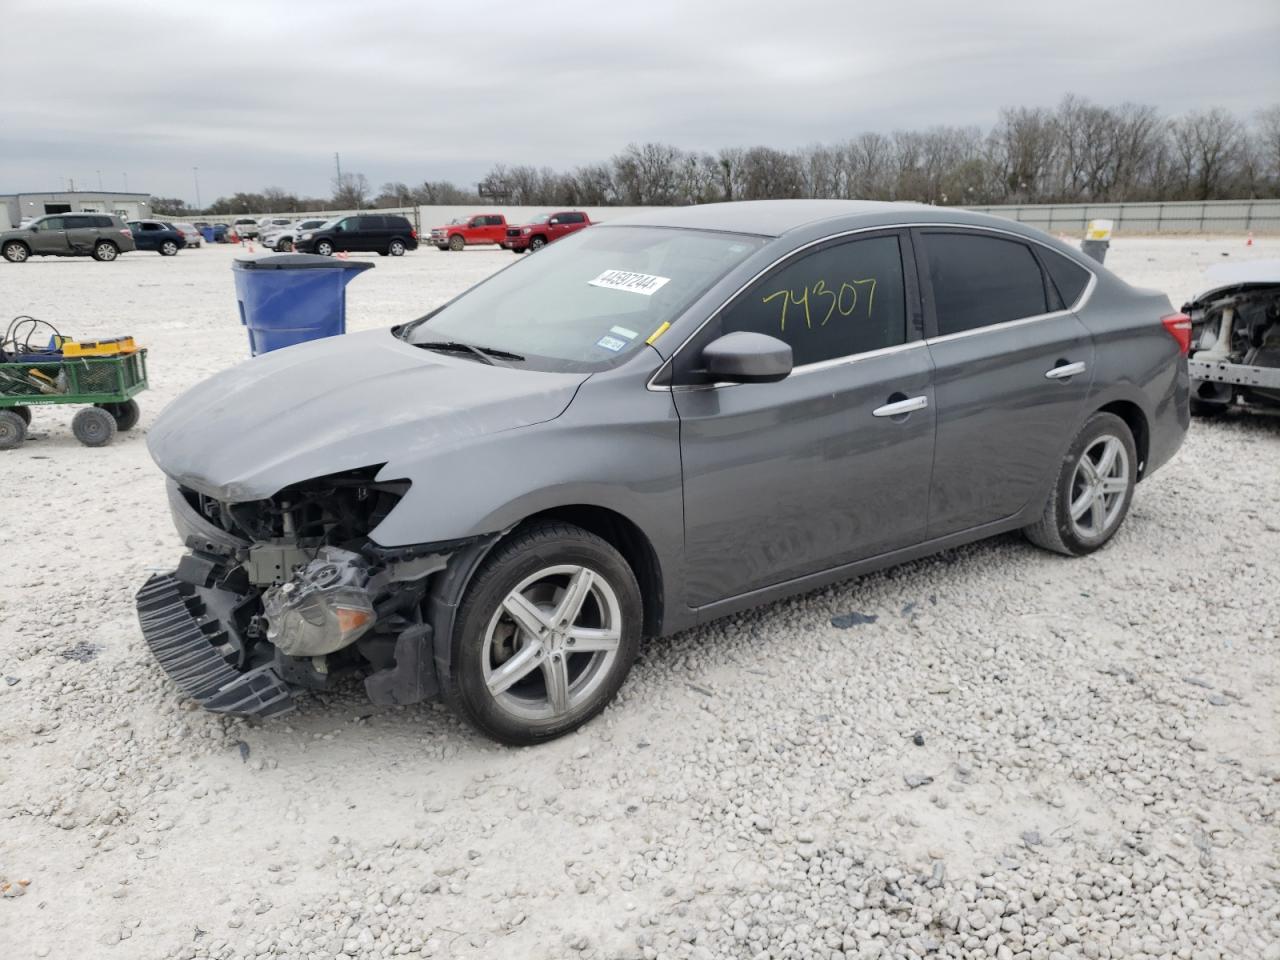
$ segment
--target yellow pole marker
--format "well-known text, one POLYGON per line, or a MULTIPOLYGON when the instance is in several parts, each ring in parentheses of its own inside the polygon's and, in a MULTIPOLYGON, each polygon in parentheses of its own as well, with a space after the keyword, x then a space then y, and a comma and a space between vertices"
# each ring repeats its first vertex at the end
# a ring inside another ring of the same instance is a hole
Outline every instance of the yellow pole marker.
POLYGON ((669 329, 671 325, 670 322, 663 322, 660 327, 655 330, 646 340, 646 344, 651 345, 669 329))

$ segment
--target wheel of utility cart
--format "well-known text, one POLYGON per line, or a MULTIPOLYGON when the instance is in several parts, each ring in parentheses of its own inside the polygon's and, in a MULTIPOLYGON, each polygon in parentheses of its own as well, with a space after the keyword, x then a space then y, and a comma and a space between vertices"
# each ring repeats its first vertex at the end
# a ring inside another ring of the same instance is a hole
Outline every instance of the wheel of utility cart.
POLYGON ((0 449, 12 449, 22 444, 26 437, 26 421, 12 409, 0 410, 0 449))
POLYGON ((131 429, 137 424, 140 414, 139 406, 135 400, 130 399, 120 403, 104 403, 95 405, 107 412, 114 418, 118 431, 127 431, 131 429))
POLYGON ((29 406, 20 405, 7 408, 11 411, 15 413, 22 418, 25 424, 30 425, 32 416, 29 406))
POLYGON ((82 444, 92 447, 103 446, 111 442, 117 431, 116 419, 106 410, 96 407, 86 407, 77 412, 72 421, 73 434, 82 444))

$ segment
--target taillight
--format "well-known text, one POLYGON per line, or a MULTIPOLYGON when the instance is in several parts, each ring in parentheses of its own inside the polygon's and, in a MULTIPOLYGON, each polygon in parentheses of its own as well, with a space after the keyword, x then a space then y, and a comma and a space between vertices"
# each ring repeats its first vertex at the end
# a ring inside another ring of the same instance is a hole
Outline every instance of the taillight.
POLYGON ((1187 315, 1180 313, 1164 316, 1161 321, 1166 331, 1177 341, 1181 354, 1186 356, 1189 352, 1192 330, 1192 321, 1187 315))
POLYGON ((416 229, 411 227, 410 231, 410 235, 411 239, 417 239, 418 235, 416 229))
POLYGON ((122 236, 132 237, 132 233, 130 229, 124 228, 119 231, 122 236))

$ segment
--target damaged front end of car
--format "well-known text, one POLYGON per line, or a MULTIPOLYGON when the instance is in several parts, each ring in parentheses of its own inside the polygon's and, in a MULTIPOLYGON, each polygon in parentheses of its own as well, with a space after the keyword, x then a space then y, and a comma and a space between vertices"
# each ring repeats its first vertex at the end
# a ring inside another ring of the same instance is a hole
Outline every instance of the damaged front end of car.
POLYGON ((1261 260, 1215 267, 1205 274, 1210 286, 1182 308, 1192 322, 1189 370, 1192 380, 1192 411, 1202 415, 1223 411, 1235 405, 1280 411, 1280 261, 1261 260))
POLYGON ((264 718, 292 709, 295 688, 325 689, 335 671, 349 665, 364 671, 366 692, 375 704, 413 703, 436 694, 427 599, 431 576, 445 569, 458 544, 383 548, 368 537, 408 491, 409 480, 376 481, 381 464, 294 484, 265 499, 239 503, 218 500, 168 480, 168 494, 175 525, 189 550, 172 573, 152 575, 136 596, 142 633, 161 666, 183 691, 211 711, 264 718))

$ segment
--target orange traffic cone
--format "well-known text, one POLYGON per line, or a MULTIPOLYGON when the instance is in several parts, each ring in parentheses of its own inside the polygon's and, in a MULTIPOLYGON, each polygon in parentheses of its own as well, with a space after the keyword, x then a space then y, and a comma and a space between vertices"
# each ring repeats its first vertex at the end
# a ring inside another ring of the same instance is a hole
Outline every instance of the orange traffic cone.
POLYGON ((1254 242, 1252 232, 1250 231, 1247 236, 1246 245, 1248 247, 1253 246, 1254 242))
POLYGON ((255 247, 251 239, 248 244, 248 252, 251 254, 255 253, 255 247))

